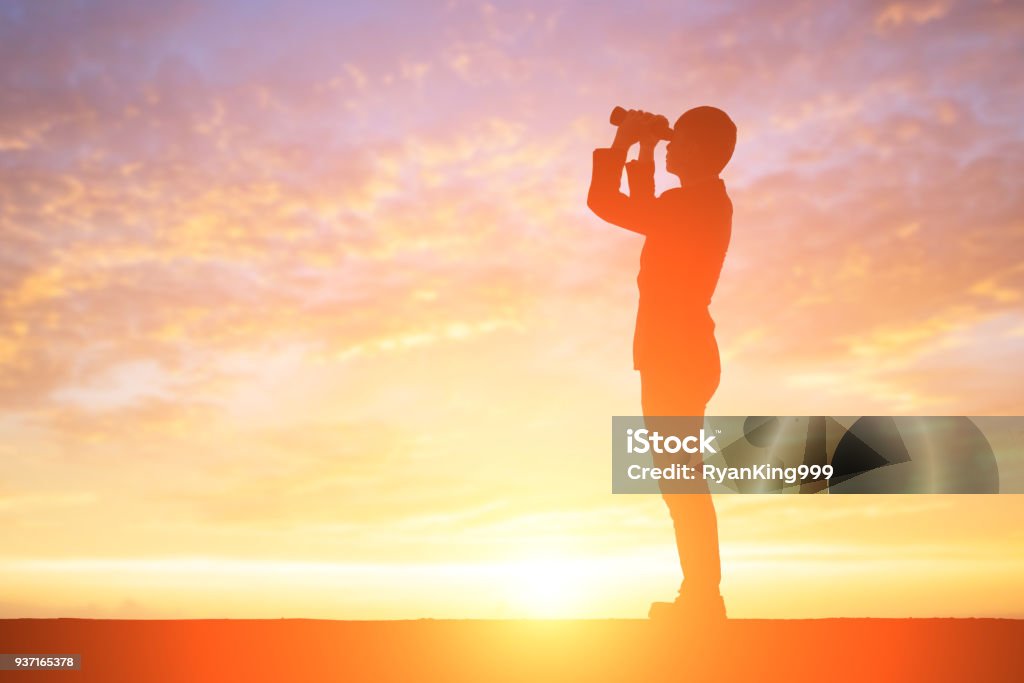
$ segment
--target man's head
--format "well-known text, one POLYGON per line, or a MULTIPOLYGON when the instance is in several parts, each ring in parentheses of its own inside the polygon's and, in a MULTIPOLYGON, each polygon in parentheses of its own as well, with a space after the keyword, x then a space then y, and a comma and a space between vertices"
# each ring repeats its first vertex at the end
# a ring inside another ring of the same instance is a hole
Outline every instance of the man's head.
POLYGON ((669 172, 679 176, 681 180, 717 177, 732 156, 736 141, 736 126, 724 111, 711 106, 701 106, 689 110, 680 116, 673 127, 673 137, 667 147, 666 167, 669 172))

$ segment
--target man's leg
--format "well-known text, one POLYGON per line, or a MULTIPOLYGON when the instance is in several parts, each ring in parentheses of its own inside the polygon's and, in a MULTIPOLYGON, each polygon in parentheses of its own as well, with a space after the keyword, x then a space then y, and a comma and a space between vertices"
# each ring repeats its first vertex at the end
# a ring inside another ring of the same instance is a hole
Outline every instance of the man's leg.
POLYGON ((663 495, 673 522, 680 563, 684 578, 680 588, 680 595, 691 592, 700 595, 718 595, 721 573, 717 519, 712 499, 706 484, 702 482, 705 491, 701 493, 668 493, 663 495))
MULTIPOLYGON (((716 513, 706 482, 699 475, 703 462, 699 452, 681 462, 696 468, 698 478, 691 481, 660 480, 661 489, 672 519, 683 580, 678 601, 707 606, 712 612, 722 608, 719 593, 721 570, 716 513)), ((674 378, 665 374, 642 373, 642 402, 647 427, 664 435, 675 434, 680 437, 698 434, 703 424, 704 403, 685 395, 685 386, 674 378)), ((659 466, 668 465, 672 457, 654 458, 659 466)))

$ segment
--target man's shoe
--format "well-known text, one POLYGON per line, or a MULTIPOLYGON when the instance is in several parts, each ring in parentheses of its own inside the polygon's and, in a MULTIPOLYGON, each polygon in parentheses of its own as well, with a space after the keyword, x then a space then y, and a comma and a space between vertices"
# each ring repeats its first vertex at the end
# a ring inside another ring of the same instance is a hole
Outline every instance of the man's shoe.
POLYGON ((695 624, 715 624, 725 621, 727 617, 723 599, 720 594, 715 593, 703 595, 682 594, 673 602, 656 602, 651 605, 648 616, 651 620, 665 622, 695 624))

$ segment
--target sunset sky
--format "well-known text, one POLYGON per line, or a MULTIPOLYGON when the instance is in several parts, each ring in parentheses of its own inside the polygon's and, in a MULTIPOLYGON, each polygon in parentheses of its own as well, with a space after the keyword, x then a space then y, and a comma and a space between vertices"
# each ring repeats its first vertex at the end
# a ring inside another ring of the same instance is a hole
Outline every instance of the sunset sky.
MULTIPOLYGON (((709 415, 1024 415, 1024 5, 1012 2, 491 3, 25 2, 0 5, 0 617, 299 617, 372 619, 421 617, 644 616, 649 601, 672 598, 679 579, 668 515, 658 497, 610 495, 611 416, 639 413, 639 384, 631 354, 640 237, 601 222, 585 206, 592 150, 611 143, 608 113, 616 104, 676 116, 708 103, 729 111, 739 130, 736 154, 723 174, 735 207, 732 241, 713 306, 724 374, 709 415)), ((735 617, 900 616, 1024 616, 1024 496, 718 497, 726 601, 735 617)), ((658 190, 672 187, 658 150, 658 190)))

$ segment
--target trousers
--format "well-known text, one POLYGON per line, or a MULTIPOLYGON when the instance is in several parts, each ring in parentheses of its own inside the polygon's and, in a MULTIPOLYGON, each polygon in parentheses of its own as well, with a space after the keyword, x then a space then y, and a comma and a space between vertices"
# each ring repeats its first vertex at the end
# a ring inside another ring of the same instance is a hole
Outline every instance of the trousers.
MULTIPOLYGON (((712 342, 713 351, 688 357, 681 363, 661 363, 641 368, 641 399, 646 428, 662 434, 684 436, 697 433, 702 426, 706 405, 717 388, 720 380, 720 368, 717 345, 712 342)), ((711 593, 718 595, 721 573, 717 517, 707 483, 699 476, 693 481, 659 480, 659 487, 671 517, 683 580, 679 592, 711 593)), ((684 463, 696 467, 699 474, 703 463, 701 454, 655 455, 655 464, 662 468, 681 456, 687 459, 684 463)))

